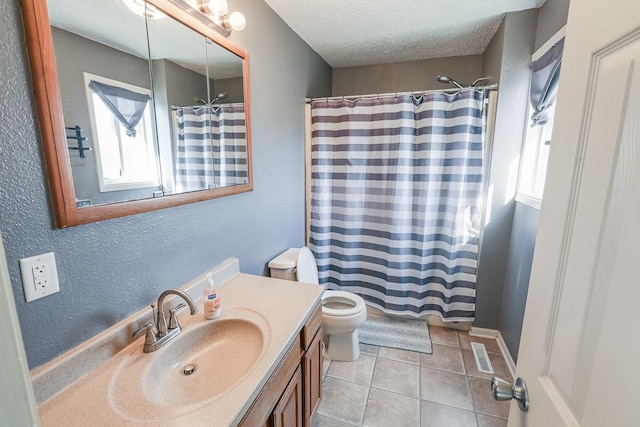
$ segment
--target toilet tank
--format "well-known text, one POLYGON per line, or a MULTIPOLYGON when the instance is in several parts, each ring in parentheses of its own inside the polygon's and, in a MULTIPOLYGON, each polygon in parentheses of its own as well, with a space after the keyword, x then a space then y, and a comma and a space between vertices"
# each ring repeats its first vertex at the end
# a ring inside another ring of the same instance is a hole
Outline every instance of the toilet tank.
POLYGON ((268 263, 271 277, 281 279, 296 281, 296 271, 299 248, 289 248, 268 263))

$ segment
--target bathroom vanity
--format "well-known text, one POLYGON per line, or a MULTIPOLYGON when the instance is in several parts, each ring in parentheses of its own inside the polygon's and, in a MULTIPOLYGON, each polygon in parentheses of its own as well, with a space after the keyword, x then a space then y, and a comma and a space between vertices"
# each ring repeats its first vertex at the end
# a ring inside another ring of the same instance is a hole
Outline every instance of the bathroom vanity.
POLYGON ((322 391, 322 363, 323 359, 321 317, 321 305, 317 305, 310 318, 302 329, 298 338, 291 346, 278 367, 253 403, 239 425, 248 427, 257 426, 290 427, 309 426, 321 400, 322 391))
MULTIPOLYGON (((321 399, 322 366, 321 287, 294 282, 239 273, 237 260, 231 259, 213 272, 222 299, 222 315, 216 320, 205 320, 202 313, 190 316, 188 310, 178 313, 182 329, 179 335, 156 351, 143 353, 144 337, 131 340, 131 334, 151 319, 151 309, 144 309, 33 372, 32 377, 41 424, 47 426, 91 425, 218 426, 309 426, 321 399)), ((204 279, 204 274, 179 289, 196 298, 202 294, 204 279)), ((182 301, 168 299, 165 308, 170 309, 182 301)))

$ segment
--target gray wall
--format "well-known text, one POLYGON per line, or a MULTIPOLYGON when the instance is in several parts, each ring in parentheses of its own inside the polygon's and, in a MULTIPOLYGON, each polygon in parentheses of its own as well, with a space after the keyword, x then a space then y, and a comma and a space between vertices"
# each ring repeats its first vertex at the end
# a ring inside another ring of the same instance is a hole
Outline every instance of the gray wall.
MULTIPOLYGON (((539 214, 539 210, 516 202, 511 235, 500 313, 499 328, 502 336, 513 359, 517 361, 523 319, 527 296, 539 214)), ((535 44, 535 51, 541 46, 562 27, 566 24, 568 12, 568 0, 548 0, 539 11, 535 44)))
POLYGON ((453 86, 441 83, 436 80, 438 75, 446 75, 461 83, 470 84, 482 74, 482 55, 465 56, 442 58, 387 64, 341 68, 333 69, 333 83, 332 96, 341 96, 410 91, 417 91, 448 88, 453 86))
POLYGON ((499 69, 499 89, 489 182, 488 212, 481 244, 477 280, 477 293, 475 326, 494 329, 498 328, 513 217, 519 159, 523 139, 528 96, 530 65, 537 20, 537 9, 507 14, 485 54, 483 73, 492 77, 496 76, 499 69))
POLYGON ((517 361, 521 332, 527 296, 539 217, 539 210, 521 203, 516 203, 508 255, 505 283, 500 313, 499 329, 513 359, 517 361))
POLYGON ((230 2, 230 10, 242 10, 249 24, 243 32, 233 34, 230 38, 249 52, 250 62, 254 173, 255 184, 253 192, 62 230, 53 230, 53 219, 45 173, 20 9, 17 1, 0 2, 0 99, 0 152, 5 160, 0 171, 0 206, 1 228, 20 322, 30 367, 38 366, 105 329, 155 300, 162 290, 179 286, 231 256, 239 257, 242 271, 261 275, 269 259, 288 247, 304 244, 304 98, 331 95, 331 69, 262 1, 237 0, 230 2), (56 252, 61 292, 30 303, 24 303, 18 259, 50 251, 56 252))
POLYGON ((552 36, 566 24, 570 0, 547 0, 539 10, 538 22, 534 47, 534 52, 539 48, 552 36))
POLYGON ((484 52, 482 58, 482 75, 489 78, 489 83, 500 83, 502 67, 505 38, 505 32, 506 24, 504 20, 503 20, 484 52))
MULTIPOLYGON (((181 66, 173 62, 166 60, 153 60, 154 66, 160 61, 164 64, 165 82, 164 82, 167 93, 168 108, 172 105, 181 106, 187 106, 200 105, 202 104, 194 99, 197 98, 207 101, 209 97, 207 90, 207 80, 206 76, 181 66)), ((154 67, 154 91, 156 80, 154 67)), ((211 79, 210 84, 214 84, 211 79)))
POLYGON ((219 79, 214 80, 214 85, 212 89, 212 97, 214 97, 218 94, 222 92, 227 93, 228 98, 220 101, 222 103, 230 103, 243 102, 244 97, 243 90, 243 81, 242 77, 233 77, 235 78, 219 79))

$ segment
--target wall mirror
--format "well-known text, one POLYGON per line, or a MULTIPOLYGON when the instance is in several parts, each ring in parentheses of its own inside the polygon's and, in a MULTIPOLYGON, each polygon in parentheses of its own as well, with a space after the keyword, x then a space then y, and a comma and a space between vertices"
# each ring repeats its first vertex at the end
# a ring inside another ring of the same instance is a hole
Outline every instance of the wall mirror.
POLYGON ((22 0, 23 12, 52 198, 58 227, 66 227, 224 196, 252 190, 248 62, 247 53, 214 31, 208 18, 191 7, 187 0, 113 0, 102 2, 87 2, 80 0, 22 0), (131 9, 137 6, 143 8, 140 14, 131 9))

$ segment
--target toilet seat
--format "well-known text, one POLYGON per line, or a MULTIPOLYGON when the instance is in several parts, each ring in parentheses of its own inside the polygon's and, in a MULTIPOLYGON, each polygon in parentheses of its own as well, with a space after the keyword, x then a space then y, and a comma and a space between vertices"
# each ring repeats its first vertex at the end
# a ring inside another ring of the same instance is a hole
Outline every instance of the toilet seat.
MULTIPOLYGON (((367 309, 364 300, 358 295, 344 291, 326 290, 322 296, 322 314, 326 316, 339 317, 346 317, 356 315, 367 309), (347 308, 331 308, 323 305, 330 300, 352 306, 347 308)), ((297 255, 297 264, 296 275, 299 282, 315 284, 319 284, 317 265, 312 252, 308 247, 301 247, 297 255)))
MULTIPOLYGON (((325 290, 322 296, 321 324, 324 330, 324 341, 327 347, 327 357, 332 360, 345 361, 355 361, 360 355, 359 347, 358 329, 365 321, 367 317, 367 311, 364 299, 359 295, 345 291, 325 290), (337 303, 338 307, 329 307, 333 304, 337 303)), ((320 285, 315 257, 308 247, 290 248, 268 263, 272 277, 311 284, 320 285)))
POLYGON ((358 295, 344 291, 326 290, 322 296, 322 301, 323 305, 322 310, 323 315, 338 317, 343 317, 355 315, 365 310, 365 301, 358 295), (324 302, 329 302, 329 300, 340 302, 351 305, 351 308, 343 308, 337 309, 324 306, 324 302))

